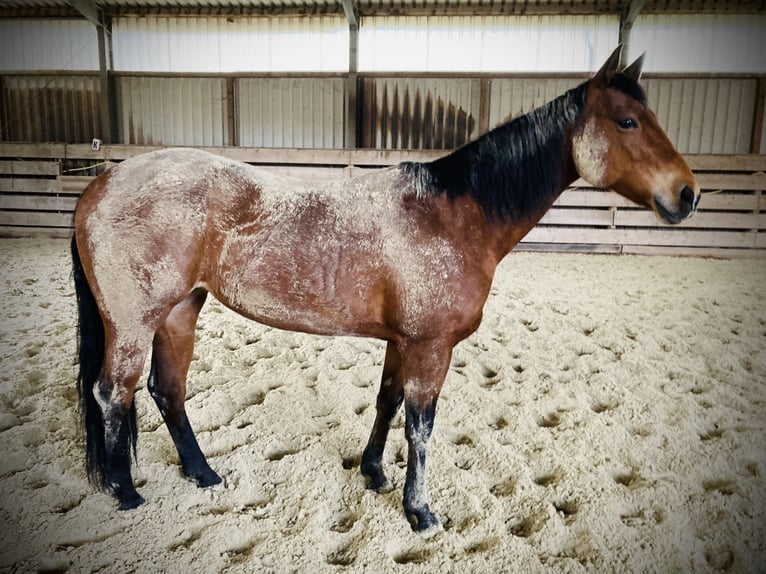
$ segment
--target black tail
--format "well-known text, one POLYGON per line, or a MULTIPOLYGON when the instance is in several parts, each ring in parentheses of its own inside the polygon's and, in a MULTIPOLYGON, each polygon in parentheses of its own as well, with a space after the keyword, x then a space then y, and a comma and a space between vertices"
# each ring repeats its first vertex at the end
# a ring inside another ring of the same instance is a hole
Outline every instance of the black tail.
MULTIPOLYGON (((78 346, 79 368, 77 383, 81 421, 86 437, 86 470, 90 482, 101 489, 105 487, 106 467, 106 458, 104 424, 102 411, 94 395, 93 388, 101 374, 104 358, 105 339, 103 323, 94 297, 83 270, 75 238, 73 237, 71 247, 74 283, 78 307, 78 346)), ((135 457, 137 430, 135 402, 133 402, 127 419, 129 442, 135 457)))

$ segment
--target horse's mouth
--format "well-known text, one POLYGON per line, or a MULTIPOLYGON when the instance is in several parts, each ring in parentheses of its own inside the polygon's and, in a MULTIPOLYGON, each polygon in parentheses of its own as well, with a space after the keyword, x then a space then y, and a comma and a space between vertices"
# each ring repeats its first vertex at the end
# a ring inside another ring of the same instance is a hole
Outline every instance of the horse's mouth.
POLYGON ((656 214, 665 222, 672 225, 678 224, 692 216, 696 212, 696 208, 699 202, 699 195, 688 209, 674 210, 670 210, 665 206, 660 198, 655 197, 653 202, 656 214))

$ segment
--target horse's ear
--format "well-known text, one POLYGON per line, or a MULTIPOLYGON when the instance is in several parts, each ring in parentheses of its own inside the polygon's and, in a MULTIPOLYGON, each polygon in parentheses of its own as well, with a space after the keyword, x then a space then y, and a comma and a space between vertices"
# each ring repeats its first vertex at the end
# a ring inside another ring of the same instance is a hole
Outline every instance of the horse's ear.
POLYGON ((594 78, 604 82, 604 83, 608 83, 609 79, 618 71, 623 47, 623 44, 619 44, 601 68, 595 75, 594 78))
POLYGON ((634 80, 634 81, 639 82, 641 76, 645 53, 642 53, 634 62, 623 70, 622 73, 634 80))

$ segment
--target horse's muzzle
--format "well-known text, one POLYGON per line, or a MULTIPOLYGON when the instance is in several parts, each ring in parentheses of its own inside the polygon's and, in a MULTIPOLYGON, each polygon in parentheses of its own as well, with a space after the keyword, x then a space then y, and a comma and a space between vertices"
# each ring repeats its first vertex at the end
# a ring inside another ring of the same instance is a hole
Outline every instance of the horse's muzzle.
POLYGON ((671 209, 666 206, 660 197, 655 196, 654 203, 656 211, 661 219, 670 224, 677 224, 692 216, 696 210, 701 197, 701 193, 695 193, 690 186, 685 184, 679 194, 677 209, 671 209))

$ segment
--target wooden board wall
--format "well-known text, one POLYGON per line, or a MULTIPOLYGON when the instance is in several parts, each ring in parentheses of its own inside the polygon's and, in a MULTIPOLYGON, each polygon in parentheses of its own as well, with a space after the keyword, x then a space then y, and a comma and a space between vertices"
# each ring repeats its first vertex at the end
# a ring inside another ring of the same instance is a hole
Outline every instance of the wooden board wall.
MULTIPOLYGON (((525 238, 517 249, 592 252, 691 255, 726 257, 766 257, 766 155, 691 155, 686 158, 697 175, 704 194, 697 215, 677 226, 662 225, 652 213, 611 192, 592 189, 582 179, 564 192, 546 216, 525 238)), ((52 144, 0 144, 0 236, 70 236, 72 216, 79 195, 93 177, 114 163, 155 148, 144 146, 104 146, 96 152, 86 145, 52 144)), ((368 150, 242 148, 206 148, 234 159, 265 166, 269 169, 309 178, 330 179, 351 177, 364 170, 393 164, 404 159, 427 160, 438 156, 440 152, 368 150)))

